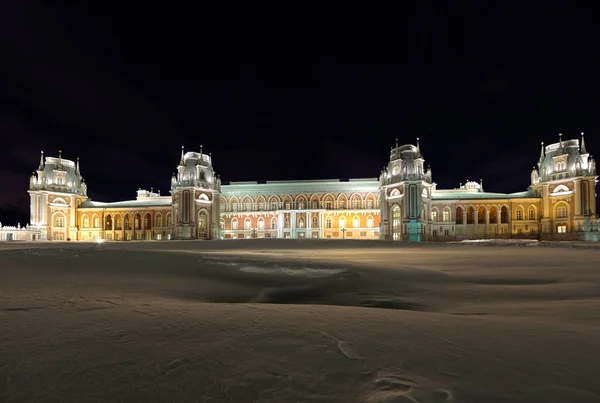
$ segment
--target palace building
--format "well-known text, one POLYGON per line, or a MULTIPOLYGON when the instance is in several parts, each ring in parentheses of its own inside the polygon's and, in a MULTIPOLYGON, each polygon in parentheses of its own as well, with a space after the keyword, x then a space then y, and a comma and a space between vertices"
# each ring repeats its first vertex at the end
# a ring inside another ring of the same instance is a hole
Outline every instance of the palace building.
POLYGON ((438 189, 430 169, 425 166, 419 143, 392 147, 389 160, 379 177, 366 179, 245 182, 222 183, 213 168, 211 155, 201 152, 182 152, 176 173, 171 179, 169 195, 140 189, 135 200, 108 202, 93 201, 87 195, 87 185, 82 176, 79 161, 65 160, 59 151, 58 157, 41 157, 37 171, 31 176, 29 192, 31 200, 30 224, 23 228, 10 227, 3 239, 58 240, 107 240, 111 241, 267 238, 313 238, 430 241, 501 238, 572 239, 595 239, 598 233, 595 190, 597 179, 595 161, 587 151, 582 133, 581 140, 573 139, 542 146, 538 162, 531 172, 531 184, 526 191, 505 194, 485 192, 481 182, 469 181, 455 189, 438 189))

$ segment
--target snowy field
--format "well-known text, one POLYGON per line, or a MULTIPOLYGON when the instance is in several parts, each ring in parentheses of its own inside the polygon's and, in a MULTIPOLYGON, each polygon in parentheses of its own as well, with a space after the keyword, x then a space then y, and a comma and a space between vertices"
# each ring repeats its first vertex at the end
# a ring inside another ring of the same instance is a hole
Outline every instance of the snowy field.
POLYGON ((600 250, 596 244, 508 243, 400 244, 375 241, 273 240, 241 240, 237 241, 117 243, 0 243, 0 402, 353 402, 380 403, 507 402, 572 403, 600 402, 600 250))

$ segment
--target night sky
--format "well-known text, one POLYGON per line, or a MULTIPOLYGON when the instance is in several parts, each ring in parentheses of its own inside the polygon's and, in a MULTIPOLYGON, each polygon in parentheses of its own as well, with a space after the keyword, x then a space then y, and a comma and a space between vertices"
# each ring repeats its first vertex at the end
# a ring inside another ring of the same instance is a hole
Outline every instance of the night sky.
POLYGON ((577 138, 584 130, 588 151, 600 153, 598 37, 597 20, 591 10, 568 1, 568 8, 509 8, 505 2, 449 2, 453 6, 424 2, 401 9, 239 9, 215 10, 188 3, 164 2, 154 9, 138 2, 36 2, 17 0, 4 2, 0 15, 0 134, 2 141, 0 149, 0 221, 28 216, 28 178, 38 165, 40 149, 53 156, 61 148, 66 159, 80 157, 82 172, 94 201, 134 200, 138 187, 168 192, 171 174, 176 170, 182 144, 187 150, 212 152, 214 168, 224 181, 378 177, 396 137, 402 145, 420 138, 423 155, 439 188, 454 188, 467 179, 484 181, 486 191, 509 192, 525 190, 529 184, 531 168, 537 163, 541 141, 556 142, 560 131, 565 138, 577 138))

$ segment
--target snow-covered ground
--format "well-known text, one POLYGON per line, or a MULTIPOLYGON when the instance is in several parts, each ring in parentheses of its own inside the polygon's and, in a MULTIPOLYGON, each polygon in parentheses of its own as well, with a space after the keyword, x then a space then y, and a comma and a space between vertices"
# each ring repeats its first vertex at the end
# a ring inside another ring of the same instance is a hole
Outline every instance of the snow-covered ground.
POLYGON ((37 243, 0 243, 0 402, 341 402, 392 403, 427 402, 550 402, 571 403, 600 402, 600 250, 597 245, 570 243, 534 243, 418 244, 341 241, 242 240, 221 242, 37 243))

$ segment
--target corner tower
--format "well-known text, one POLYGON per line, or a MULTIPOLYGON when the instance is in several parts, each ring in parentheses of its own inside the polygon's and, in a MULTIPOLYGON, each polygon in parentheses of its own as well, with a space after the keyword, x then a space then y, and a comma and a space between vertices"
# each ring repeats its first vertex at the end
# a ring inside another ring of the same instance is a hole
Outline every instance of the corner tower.
POLYGON ((408 144, 399 146, 396 139, 396 146, 391 149, 389 163, 382 171, 380 179, 381 187, 380 191, 381 235, 381 239, 420 241, 426 230, 427 220, 431 206, 431 196, 434 185, 432 181, 432 174, 430 169, 424 170, 424 159, 421 153, 418 137, 416 145, 408 144))
POLYGON ((216 176, 212 166, 212 160, 211 155, 203 153, 201 145, 200 152, 185 152, 182 146, 180 161, 177 167, 177 172, 171 179, 171 188, 173 215, 174 239, 219 239, 219 207, 221 184, 220 179, 216 176))
POLYGON ((87 199, 87 187, 80 171, 78 158, 76 162, 62 158, 62 153, 59 149, 58 157, 45 157, 42 151, 38 168, 31 176, 28 193, 30 194, 30 224, 32 228, 41 230, 41 240, 60 240, 77 239, 77 209, 80 203, 87 199))
POLYGON ((563 140, 560 133, 558 142, 544 147, 543 142, 538 163, 531 173, 531 187, 542 199, 542 233, 557 233, 583 231, 590 225, 590 220, 597 219, 596 204, 596 193, 595 189, 597 180, 595 160, 587 152, 583 133, 581 133, 581 141, 577 139, 563 140))

